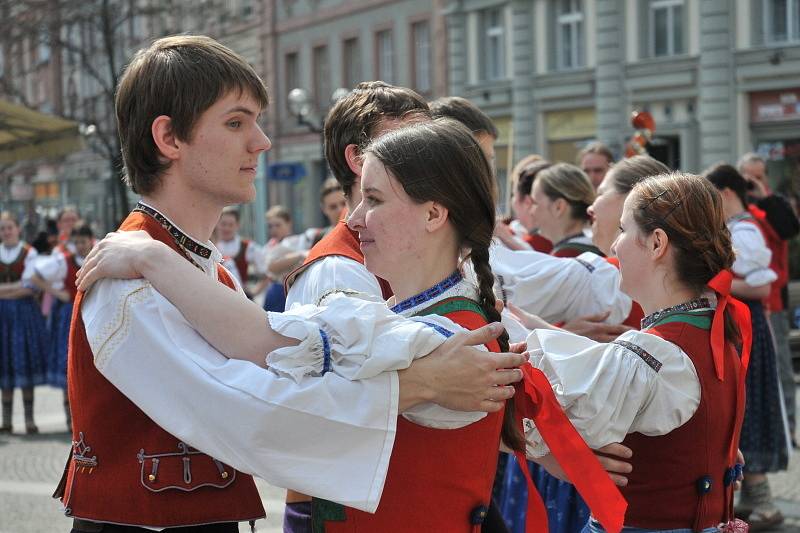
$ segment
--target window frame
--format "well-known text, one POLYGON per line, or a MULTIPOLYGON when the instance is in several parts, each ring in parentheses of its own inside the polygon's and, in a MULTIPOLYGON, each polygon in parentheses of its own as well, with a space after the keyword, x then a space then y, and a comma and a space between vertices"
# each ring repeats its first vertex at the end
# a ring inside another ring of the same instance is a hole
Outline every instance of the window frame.
POLYGON ((779 45, 800 42, 800 0, 786 0, 787 5, 786 30, 786 34, 783 39, 775 39, 771 26, 773 21, 771 6, 775 0, 761 0, 762 33, 764 45, 779 45))
POLYGON ((480 65, 480 76, 483 81, 497 81, 507 79, 506 65, 508 49, 506 45, 507 33, 504 6, 493 6, 479 11, 479 27, 481 48, 483 49, 480 65), (490 26, 490 16, 497 13, 497 24, 490 26), (495 44, 499 59, 496 63, 493 59, 493 44, 495 44))
POLYGON ((393 29, 389 27, 380 29, 374 33, 375 45, 374 51, 375 53, 375 78, 386 82, 392 84, 396 83, 396 65, 395 42, 393 29), (387 49, 383 48, 387 45, 387 49), (384 75, 388 72, 388 76, 384 75))
POLYGON ((686 32, 685 21, 687 14, 687 6, 685 0, 651 0, 648 6, 648 53, 650 58, 660 58, 678 56, 686 53, 686 32), (666 9, 667 19, 667 34, 666 53, 656 55, 656 10, 666 9), (681 33, 680 51, 676 51, 675 32, 676 24, 682 24, 681 33), (675 13, 675 7, 681 7, 681 16, 676 18, 675 13))
POLYGON ((556 70, 570 70, 582 68, 586 65, 585 48, 585 7, 582 0, 559 0, 556 7, 555 20, 556 36, 555 34, 556 70), (564 26, 570 26, 572 32, 571 37, 570 64, 565 63, 566 55, 563 46, 563 36, 564 26), (569 2, 570 11, 564 14, 561 9, 565 2, 569 2))
POLYGON ((432 69, 433 61, 433 47, 431 21, 427 18, 411 22, 410 27, 411 69, 411 79, 414 90, 421 94, 431 94, 433 90, 433 73, 432 69), (418 41, 418 32, 420 28, 425 28, 425 33, 427 40, 422 47, 418 41), (422 85, 421 78, 426 78, 427 85, 422 85))

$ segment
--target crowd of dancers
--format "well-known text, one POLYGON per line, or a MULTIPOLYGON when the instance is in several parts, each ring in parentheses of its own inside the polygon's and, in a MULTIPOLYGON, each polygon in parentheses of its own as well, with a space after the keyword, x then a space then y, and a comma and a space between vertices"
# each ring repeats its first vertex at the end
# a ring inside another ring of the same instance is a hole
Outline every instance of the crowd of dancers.
POLYGON ((71 390, 64 404, 74 427, 72 455, 59 493, 76 532, 95 525, 146 527, 202 526, 207 531, 234 531, 235 522, 257 519, 262 513, 244 474, 238 485, 226 482, 234 468, 287 488, 284 531, 617 531, 623 526, 643 531, 725 531, 774 527, 784 520, 772 499, 766 474, 786 469, 794 432, 794 387, 786 334, 787 240, 798 233, 797 206, 769 189, 764 159, 748 153, 735 166, 721 163, 697 175, 670 168, 645 153, 617 161, 600 142, 585 146, 574 165, 528 154, 510 171, 512 218, 498 216, 493 144, 498 132, 488 116, 462 97, 427 102, 412 90, 379 82, 364 82, 335 104, 325 120, 325 153, 334 178, 321 189, 320 205, 331 225, 292 236, 290 213, 277 205, 266 214, 271 240, 263 249, 238 235, 239 213, 222 206, 247 200, 253 183, 248 161, 270 145, 254 118, 267 102, 262 84, 244 61, 208 38, 164 38, 137 54, 121 80, 116 107, 130 184, 143 198, 119 232, 96 244, 88 227, 75 221, 46 259, 19 239, 19 225, 9 213, 0 219, 3 430, 11 431, 12 388, 23 388, 27 432, 37 431, 32 416, 33 386, 47 382, 71 390), (506 328, 496 339, 483 339, 475 354, 527 352, 521 369, 495 373, 479 404, 453 401, 443 377, 471 359, 449 359, 446 373, 436 373, 437 349, 497 321, 506 328), (175 139, 165 117, 131 105, 161 68, 178 87, 206 75, 198 91, 213 95, 193 124, 204 133, 194 141, 175 139), (135 483, 127 484, 139 512, 98 491, 130 467, 122 460, 140 446, 135 483), (214 459, 193 479, 187 465, 202 451, 214 459), (183 461, 183 483, 171 480, 167 464, 173 455, 183 461), (154 173, 146 168, 150 149, 171 164, 154 173), (137 120, 154 139, 146 148, 135 144, 137 120), (205 164, 234 177, 207 183, 205 164), (240 296, 265 293, 263 310, 240 296), (201 220, 218 207, 215 231, 201 220), (180 438, 178 453, 156 452, 180 438), (115 416, 103 409, 116 401, 122 406, 115 416), (410 384, 425 375, 424 394, 410 384), (161 61, 171 54, 191 61, 161 61), (220 112, 219 130, 209 118, 220 112), (743 483, 736 508, 733 493, 743 483))

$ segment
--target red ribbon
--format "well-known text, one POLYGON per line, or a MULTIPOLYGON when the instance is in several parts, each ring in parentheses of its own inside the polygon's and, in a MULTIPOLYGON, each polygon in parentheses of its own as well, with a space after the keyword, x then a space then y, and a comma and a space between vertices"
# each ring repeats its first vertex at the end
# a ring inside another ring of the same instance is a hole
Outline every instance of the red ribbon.
POLYGON ((741 356, 742 376, 746 371, 749 361, 752 342, 752 332, 750 312, 748 307, 742 302, 731 296, 730 292, 733 275, 729 270, 722 270, 708 282, 708 286, 717 294, 718 303, 713 318, 711 332, 711 348, 717 379, 724 381, 724 355, 726 342, 724 332, 724 312, 727 307, 740 331, 742 346, 741 356))
MULTIPOLYGON (((596 457, 569 421, 555 397, 548 379, 541 371, 527 364, 521 367, 525 379, 516 385, 517 391, 514 397, 516 418, 519 424, 525 418, 533 420, 552 454, 589 507, 593 515, 609 533, 617 533, 622 529, 627 503, 596 457)), ((527 532, 548 532, 546 509, 532 482, 525 457, 522 452, 514 452, 528 481, 527 532)))

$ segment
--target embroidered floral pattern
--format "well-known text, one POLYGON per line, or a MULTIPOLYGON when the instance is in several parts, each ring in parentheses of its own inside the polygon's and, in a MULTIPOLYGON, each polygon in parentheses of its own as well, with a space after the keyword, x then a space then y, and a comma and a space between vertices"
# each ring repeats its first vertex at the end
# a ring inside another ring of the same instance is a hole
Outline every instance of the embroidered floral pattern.
POLYGON ((611 342, 623 347, 636 354, 649 366, 657 373, 663 365, 652 355, 641 347, 628 341, 620 340, 616 340, 611 342))
POLYGON ((443 294, 448 290, 459 284, 464 278, 459 271, 455 272, 442 281, 432 287, 393 306, 391 310, 396 313, 402 313, 429 301, 443 294))

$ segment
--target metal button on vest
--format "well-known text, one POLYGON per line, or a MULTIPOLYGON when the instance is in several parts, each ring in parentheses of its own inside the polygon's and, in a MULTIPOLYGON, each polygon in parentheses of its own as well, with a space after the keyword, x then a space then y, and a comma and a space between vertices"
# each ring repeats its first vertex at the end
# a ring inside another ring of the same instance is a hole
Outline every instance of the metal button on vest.
POLYGON ((473 525, 479 525, 483 523, 488 513, 488 506, 484 505, 479 505, 472 510, 470 517, 470 523, 473 525))

